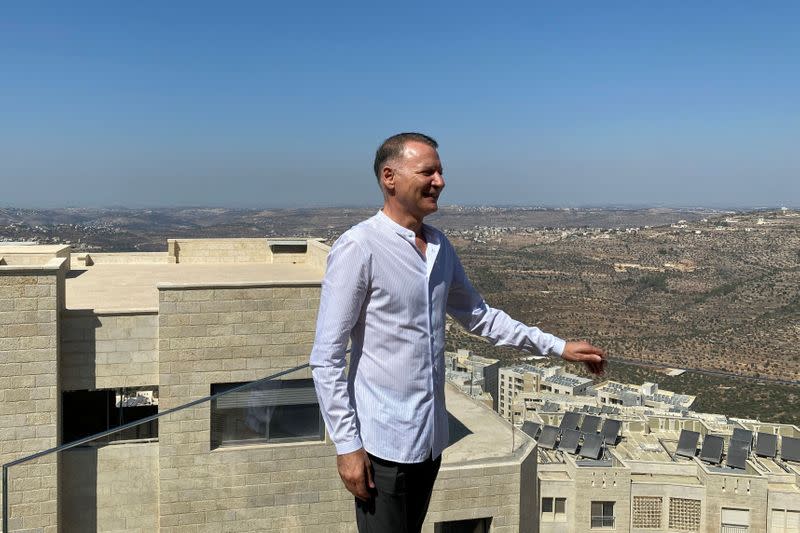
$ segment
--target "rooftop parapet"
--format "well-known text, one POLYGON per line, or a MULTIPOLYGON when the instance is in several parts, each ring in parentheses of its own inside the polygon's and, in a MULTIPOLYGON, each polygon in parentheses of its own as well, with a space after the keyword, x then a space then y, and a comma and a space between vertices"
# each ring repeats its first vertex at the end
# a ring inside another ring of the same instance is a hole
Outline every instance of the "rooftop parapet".
POLYGON ((167 252, 101 253, 88 253, 77 256, 81 267, 73 269, 67 280, 66 305, 67 309, 92 309, 99 311, 158 310, 158 288, 249 287, 280 285, 320 285, 329 248, 317 239, 263 239, 169 239, 167 252))

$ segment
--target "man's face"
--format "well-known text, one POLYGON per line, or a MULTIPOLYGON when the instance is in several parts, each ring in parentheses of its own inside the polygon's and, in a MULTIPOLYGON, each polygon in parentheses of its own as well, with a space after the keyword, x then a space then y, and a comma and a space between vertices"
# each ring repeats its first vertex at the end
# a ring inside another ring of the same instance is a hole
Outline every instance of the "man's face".
POLYGON ((405 211, 420 219, 438 210, 438 198, 445 185, 442 165, 437 150, 424 143, 412 141, 406 143, 403 157, 393 162, 394 179, 393 183, 394 199, 405 211))

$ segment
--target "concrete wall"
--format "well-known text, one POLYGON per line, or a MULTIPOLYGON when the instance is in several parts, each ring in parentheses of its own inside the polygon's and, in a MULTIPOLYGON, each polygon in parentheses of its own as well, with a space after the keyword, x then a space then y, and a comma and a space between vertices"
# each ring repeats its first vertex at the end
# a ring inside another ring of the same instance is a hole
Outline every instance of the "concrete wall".
POLYGON ((61 533, 80 533, 92 531, 141 532, 158 530, 158 442, 132 442, 128 443, 117 443, 100 447, 80 447, 62 452, 59 496, 61 503, 61 533))
POLYGON ((307 264, 319 268, 324 272, 326 270, 327 262, 327 258, 330 251, 330 247, 316 240, 310 239, 308 241, 307 260, 307 264))
POLYGON ((159 381, 158 354, 158 317, 156 313, 107 313, 101 314, 84 311, 66 311, 62 314, 61 365, 61 382, 63 390, 77 390, 158 385, 159 381))
MULTIPOLYGON (((0 426, 2 433, 0 440, 0 462, 5 463, 57 445, 59 425, 58 355, 59 347, 59 332, 58 317, 64 301, 64 279, 66 268, 66 259, 50 260, 45 267, 0 266, 0 426)), ((13 467, 9 471, 10 488, 9 492, 10 524, 11 529, 28 529, 39 528, 43 531, 55 531, 57 524, 57 465, 55 456, 50 456, 29 463, 13 467)))
POLYGON ((227 239, 168 239, 168 253, 179 263, 267 263, 269 252, 266 239, 227 239))

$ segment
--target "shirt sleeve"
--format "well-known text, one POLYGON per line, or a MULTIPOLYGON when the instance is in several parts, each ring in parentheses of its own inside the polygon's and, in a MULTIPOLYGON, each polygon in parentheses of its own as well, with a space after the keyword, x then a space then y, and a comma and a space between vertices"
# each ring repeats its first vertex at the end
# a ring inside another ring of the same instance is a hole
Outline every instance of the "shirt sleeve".
POLYGON ((455 266, 447 303, 447 312, 470 332, 484 337, 496 345, 514 347, 521 350, 534 352, 544 355, 562 355, 566 342, 560 338, 545 332, 536 327, 530 327, 512 318, 501 310, 490 307, 473 287, 467 277, 457 255, 449 243, 450 251, 454 257, 455 266))
POLYGON ((350 453, 362 447, 355 412, 350 402, 346 372, 346 353, 351 331, 357 322, 369 285, 369 261, 361 246, 346 233, 333 246, 327 258, 327 267, 322 286, 314 346, 310 358, 310 364, 322 415, 338 454, 350 453))

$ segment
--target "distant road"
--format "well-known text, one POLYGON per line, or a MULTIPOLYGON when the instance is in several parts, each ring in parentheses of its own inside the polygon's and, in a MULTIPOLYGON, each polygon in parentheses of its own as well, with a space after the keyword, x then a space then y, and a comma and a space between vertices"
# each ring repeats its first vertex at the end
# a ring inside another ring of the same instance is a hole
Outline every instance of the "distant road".
POLYGON ((711 370, 688 367, 677 367, 673 365, 638 360, 628 359, 616 356, 612 356, 608 359, 612 362, 617 361, 626 364, 644 367, 654 367, 674 369, 681 369, 690 372, 712 376, 729 378, 755 382, 770 383, 793 386, 800 386, 800 381, 792 380, 786 380, 774 378, 758 377, 748 376, 717 370, 711 370))

